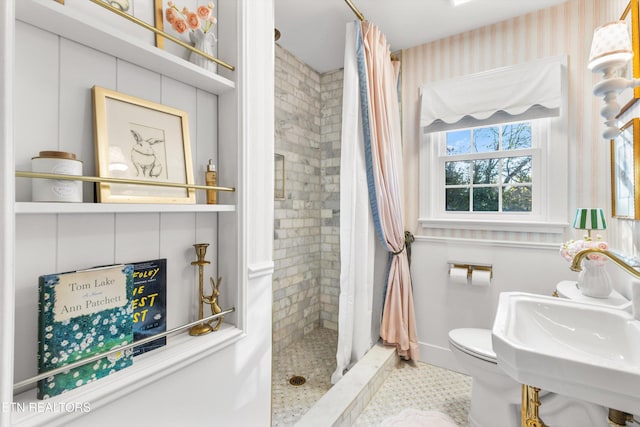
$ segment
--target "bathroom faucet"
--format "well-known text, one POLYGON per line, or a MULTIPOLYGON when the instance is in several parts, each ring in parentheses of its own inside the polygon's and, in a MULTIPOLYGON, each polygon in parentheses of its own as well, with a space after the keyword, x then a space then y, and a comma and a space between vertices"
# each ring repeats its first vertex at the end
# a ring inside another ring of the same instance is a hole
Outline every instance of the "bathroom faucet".
POLYGON ((579 251, 574 257, 570 269, 574 271, 578 272, 582 270, 581 261, 588 255, 592 253, 598 253, 604 255, 610 259, 622 268, 636 279, 640 280, 640 271, 636 270, 632 265, 625 261, 618 255, 608 250, 597 248, 589 248, 579 251))
POLYGON ((599 253, 609 258, 628 273, 634 277, 631 286, 631 313, 635 320, 640 320, 640 271, 636 270, 630 263, 625 261, 618 255, 610 251, 598 248, 588 248, 580 251, 574 256, 570 269, 573 271, 581 271, 581 262, 583 258, 592 253, 599 253))

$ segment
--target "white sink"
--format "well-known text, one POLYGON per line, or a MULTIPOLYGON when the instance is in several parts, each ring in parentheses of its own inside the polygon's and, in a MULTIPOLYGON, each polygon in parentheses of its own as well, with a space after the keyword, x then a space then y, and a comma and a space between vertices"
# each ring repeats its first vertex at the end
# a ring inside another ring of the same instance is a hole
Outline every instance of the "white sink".
POLYGON ((619 309, 576 301, 517 292, 502 292, 500 296, 492 333, 493 348, 497 356, 498 366, 518 382, 553 392, 589 401, 611 408, 631 413, 640 413, 640 321, 634 320, 631 314, 619 309))

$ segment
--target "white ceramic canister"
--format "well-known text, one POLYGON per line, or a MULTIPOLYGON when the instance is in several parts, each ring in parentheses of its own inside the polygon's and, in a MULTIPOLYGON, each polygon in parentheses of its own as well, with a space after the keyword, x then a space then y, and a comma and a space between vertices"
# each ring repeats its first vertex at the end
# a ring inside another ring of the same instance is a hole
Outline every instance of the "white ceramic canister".
MULTIPOLYGON (((82 182, 78 181, 47 179, 38 179, 34 178, 32 181, 32 200, 35 202, 82 202, 82 182)), ((39 156, 32 158, 32 172, 63 174, 66 175, 82 175, 82 162, 76 159, 75 154, 66 152, 56 151, 40 151, 39 156)))

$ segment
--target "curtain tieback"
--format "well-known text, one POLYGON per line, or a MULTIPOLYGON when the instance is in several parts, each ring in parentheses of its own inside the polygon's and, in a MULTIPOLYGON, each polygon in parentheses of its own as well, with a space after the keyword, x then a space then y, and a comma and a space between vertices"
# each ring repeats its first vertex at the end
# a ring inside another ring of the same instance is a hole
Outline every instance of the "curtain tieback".
POLYGON ((398 255, 404 251, 406 247, 406 244, 403 244, 402 248, 399 250, 395 252, 392 252, 393 255, 398 255))
POLYGON ((413 234, 409 231, 405 231, 405 240, 403 245, 401 249, 395 252, 392 252, 393 255, 398 255, 404 251, 406 248, 409 261, 410 264, 411 252, 411 245, 415 240, 415 238, 413 234))

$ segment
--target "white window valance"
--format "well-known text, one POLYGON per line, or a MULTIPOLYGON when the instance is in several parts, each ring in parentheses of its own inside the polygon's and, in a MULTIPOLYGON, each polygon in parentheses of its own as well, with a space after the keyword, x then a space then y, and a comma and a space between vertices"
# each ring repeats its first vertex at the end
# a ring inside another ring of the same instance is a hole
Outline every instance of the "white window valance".
POLYGON ((520 120, 527 120, 544 117, 556 117, 560 115, 560 109, 563 103, 563 66, 566 66, 566 56, 558 56, 534 61, 529 63, 499 68, 483 72, 425 84, 420 87, 421 102, 420 125, 424 132, 431 132, 520 120))

